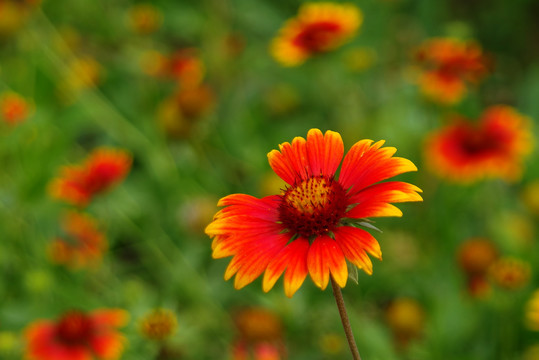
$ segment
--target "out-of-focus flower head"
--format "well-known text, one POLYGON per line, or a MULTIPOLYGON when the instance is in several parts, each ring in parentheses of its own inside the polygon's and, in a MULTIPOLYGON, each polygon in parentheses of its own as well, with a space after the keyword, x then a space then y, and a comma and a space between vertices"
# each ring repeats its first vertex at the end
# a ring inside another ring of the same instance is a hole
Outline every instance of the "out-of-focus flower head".
POLYGON ((531 272, 531 267, 529 263, 513 257, 502 257, 492 264, 489 270, 489 275, 493 282, 501 288, 508 290, 516 290, 520 289, 529 283, 531 272))
POLYGON ((155 32, 161 25, 163 18, 162 12, 150 3, 138 3, 130 8, 128 11, 128 19, 131 29, 135 32, 139 34, 149 34, 155 32))
POLYGON ((67 65, 67 67, 59 86, 60 95, 67 101, 72 101, 77 98, 80 93, 87 89, 91 89, 98 85, 99 82, 102 75, 102 67, 94 58, 88 56, 72 59, 67 65))
POLYGON ((522 360, 539 360, 539 344, 534 344, 526 348, 523 354, 522 360))
POLYGON ((521 197, 528 210, 534 215, 539 217, 539 179, 536 179, 526 184, 521 194, 521 197))
POLYGON ((14 33, 22 27, 31 13, 34 7, 40 5, 40 0, 0 0, 0 39, 3 37, 8 37, 14 33))
POLYGON ((105 235, 99 230, 95 220, 87 215, 72 211, 64 215, 62 225, 64 233, 61 237, 56 238, 49 246, 48 251, 52 261, 75 269, 96 265, 101 261, 103 254, 106 250, 108 245, 105 235))
POLYGON ((428 136, 425 148, 425 156, 430 169, 435 173, 454 182, 469 183, 486 178, 500 178, 510 182, 521 178, 523 158, 531 152, 532 144, 532 135, 530 127, 530 119, 508 106, 498 105, 486 109, 477 123, 474 124, 461 118, 456 118, 454 122, 428 136))
POLYGON ((96 195, 104 192, 123 180, 131 168, 132 158, 128 153, 122 150, 107 148, 98 148, 91 153, 83 163, 78 165, 66 166, 60 169, 60 174, 57 178, 53 179, 49 186, 49 190, 52 197, 77 206, 86 206, 88 203, 96 195))
POLYGON ((200 57, 197 49, 193 48, 184 48, 164 57, 164 61, 161 61, 161 69, 156 73, 160 76, 178 81, 180 88, 188 88, 199 87, 205 75, 205 67, 200 57))
POLYGON ((467 274, 471 275, 486 274, 490 266, 498 259, 499 255, 498 249, 493 242, 485 238, 470 238, 461 244, 458 250, 457 257, 458 262, 462 270, 467 274))
POLYGON ((415 58, 423 70, 419 78, 419 83, 422 93, 431 100, 446 105, 454 104, 460 102, 467 92, 467 87, 472 84, 476 84, 488 73, 488 61, 481 48, 477 43, 453 38, 436 38, 425 41, 416 51, 415 58))
POLYGON ((139 328, 142 335, 151 340, 156 341, 163 341, 173 335, 177 327, 177 319, 174 313, 167 309, 158 308, 152 311, 144 316, 141 320, 139 328))
POLYGON ((425 312, 422 306, 415 300, 411 298, 406 298, 398 298, 393 300, 386 310, 386 320, 394 338, 395 344, 398 348, 406 347, 410 341, 417 339, 422 335, 425 324, 425 312))
POLYGON ((235 343, 233 347, 231 356, 231 360, 284 360, 286 357, 282 354, 282 350, 277 346, 270 343, 266 343, 262 342, 254 345, 250 347, 243 343, 235 343))
POLYGON ((29 116, 32 110, 32 106, 23 97, 16 93, 12 92, 5 92, 0 95, 0 113, 3 120, 5 122, 12 126, 20 123, 26 120, 29 116))
POLYGON ((279 340, 282 336, 282 324, 280 318, 272 311, 262 308, 246 308, 235 314, 234 319, 235 324, 242 339, 250 343, 279 340))
POLYGON ((205 230, 212 239, 213 258, 233 257, 225 273, 225 279, 235 278, 234 287, 240 289, 253 281, 264 272, 263 291, 269 291, 284 272, 284 292, 289 298, 299 289, 308 275, 318 287, 324 290, 331 279, 340 287, 346 286, 348 275, 347 261, 368 274, 372 274, 372 263, 367 253, 381 260, 381 250, 377 241, 366 229, 373 228, 365 219, 383 216, 401 216, 402 212, 390 203, 422 201, 419 188, 411 184, 399 181, 384 181, 397 175, 417 170, 414 164, 405 158, 393 157, 397 149, 390 147, 382 147, 385 141, 359 140, 344 156, 344 144, 339 133, 328 131, 324 134, 318 129, 310 129, 306 138, 299 137, 279 145, 279 150, 272 150, 268 155, 270 167, 288 184, 284 193, 258 198, 243 194, 234 194, 222 198, 217 205, 223 206, 205 230), (339 176, 335 176, 340 166, 339 176))
POLYGON ((459 248, 457 254, 457 261, 466 278, 468 293, 472 296, 478 298, 487 296, 490 292, 491 288, 488 279, 488 272, 490 267, 499 257, 499 253, 497 248, 493 242, 484 238, 471 238, 462 243, 459 248))
POLYGON ((525 319, 526 324, 530 329, 535 331, 539 331, 539 290, 536 290, 532 295, 532 296, 528 301, 526 306, 525 319))
POLYGON ((277 61, 285 66, 298 66, 314 55, 335 49, 351 38, 361 25, 363 19, 361 11, 353 4, 349 3, 343 4, 328 2, 313 2, 303 4, 300 8, 297 16, 287 21, 273 40, 270 47, 270 52, 277 61))
POLYGON ((238 333, 238 338, 234 343, 232 349, 232 360, 277 360, 284 359, 285 351, 282 341, 282 324, 280 319, 276 314, 269 310, 262 308, 257 308, 253 307, 240 310, 234 316, 234 320, 238 333))
POLYGON ((212 108, 215 102, 214 94, 211 88, 205 85, 200 85, 196 87, 181 88, 172 96, 164 100, 159 106, 157 112, 157 119, 161 127, 167 135, 172 138, 181 138, 189 136, 193 127, 199 119, 206 115, 212 108))
POLYGON ((77 310, 66 311, 58 320, 37 320, 30 324, 25 331, 26 347, 26 358, 33 360, 65 360, 86 359, 115 360, 120 358, 126 343, 125 337, 116 329, 122 327, 127 323, 128 315, 124 310, 116 309, 100 309, 89 312, 85 312, 77 310))

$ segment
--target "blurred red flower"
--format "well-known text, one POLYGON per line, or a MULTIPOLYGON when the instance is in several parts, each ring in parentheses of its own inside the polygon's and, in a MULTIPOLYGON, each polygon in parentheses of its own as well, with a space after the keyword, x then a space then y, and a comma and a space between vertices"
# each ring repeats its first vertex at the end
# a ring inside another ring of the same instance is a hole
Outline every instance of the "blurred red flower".
POLYGON ((360 11, 354 4, 343 4, 327 2, 318 3, 307 3, 302 5, 297 16, 287 21, 284 26, 280 29, 279 34, 271 43, 270 52, 277 61, 285 66, 298 66, 313 55, 335 49, 353 36, 361 24, 363 19, 360 11))
POLYGON ((372 274, 372 264, 366 252, 381 259, 380 246, 374 237, 358 226, 370 227, 365 218, 383 216, 401 216, 402 212, 390 203, 422 200, 417 186, 402 182, 380 182, 399 174, 417 170, 410 160, 392 156, 397 149, 390 147, 382 148, 384 141, 361 140, 354 145, 344 158, 338 179, 336 173, 345 151, 340 134, 328 130, 324 136, 319 129, 310 129, 306 139, 297 136, 291 143, 285 142, 268 154, 270 166, 289 186, 281 195, 266 196, 260 199, 245 194, 234 194, 222 198, 217 205, 225 207, 216 214, 212 223, 206 228, 206 232, 213 240, 213 258, 233 256, 225 274, 225 280, 235 275, 235 287, 239 289, 251 282, 265 271, 263 282, 263 291, 269 291, 284 271, 285 294, 290 297, 295 293, 309 274, 316 285, 323 289, 327 286, 330 274, 339 286, 344 287, 347 281, 348 272, 346 260, 368 273, 372 274))
POLYGON ((63 228, 65 235, 54 240, 50 245, 48 250, 52 261, 56 263, 66 265, 72 268, 80 268, 96 264, 100 261, 107 246, 107 241, 105 236, 98 228, 94 219, 87 215, 76 212, 68 212, 63 219, 63 228))
POLYGON ((127 323, 128 315, 124 310, 116 309, 101 309, 88 313, 77 310, 67 311, 57 321, 45 320, 38 320, 30 324, 25 331, 24 335, 27 343, 25 358, 31 360, 90 360, 94 359, 109 360, 118 359, 122 354, 126 340, 124 336, 115 329, 123 326, 127 323))
POLYGON ((82 165, 66 166, 60 169, 60 176, 54 179, 50 185, 50 192, 52 197, 57 199, 62 200, 74 205, 85 206, 94 196, 107 190, 124 179, 131 167, 132 159, 126 151, 107 148, 98 148, 91 153, 82 165))
POLYGON ((522 158, 531 151, 532 139, 529 119, 519 113, 509 106, 497 105, 486 109, 476 125, 458 117, 452 124, 435 132, 428 137, 425 149, 426 160, 433 172, 450 180, 460 182, 473 182, 487 177, 504 179, 509 181, 518 179, 522 171, 521 166, 522 158))
POLYGON ((463 98, 467 91, 468 84, 476 84, 483 78, 488 71, 488 63, 487 59, 479 45, 473 42, 450 38, 436 38, 425 41, 416 51, 414 56, 423 70, 419 78, 419 83, 421 90, 425 96, 436 102, 447 105, 458 103, 463 98))
POLYGON ((4 121, 10 125, 15 125, 24 121, 28 117, 31 110, 30 104, 22 97, 16 93, 10 92, 4 92, 0 97, 0 115, 4 121))

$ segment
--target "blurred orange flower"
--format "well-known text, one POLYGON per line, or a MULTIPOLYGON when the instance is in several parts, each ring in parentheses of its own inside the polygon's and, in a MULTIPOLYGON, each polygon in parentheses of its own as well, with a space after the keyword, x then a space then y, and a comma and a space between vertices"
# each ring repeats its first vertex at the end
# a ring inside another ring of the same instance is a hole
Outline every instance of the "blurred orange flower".
POLYGON ((509 290, 517 290, 527 285, 530 279, 531 271, 531 267, 529 263, 519 259, 511 257, 504 257, 499 259, 494 263, 492 265, 489 270, 489 274, 493 282, 500 287, 509 290))
POLYGON ((205 85, 201 85, 194 87, 180 88, 178 92, 163 101, 159 106, 157 112, 157 118, 160 125, 166 134, 172 138, 178 138, 187 137, 190 133, 197 120, 207 114, 211 109, 215 102, 214 94, 211 88, 205 85))
POLYGON ((95 220, 87 215, 72 211, 67 213, 63 219, 63 229, 65 233, 62 237, 55 239, 50 245, 48 250, 52 261, 56 263, 66 265, 72 268, 79 268, 93 265, 99 262, 107 248, 107 241, 105 236, 98 228, 95 220))
POLYGON ((422 306, 415 300, 411 298, 403 298, 394 299, 386 310, 386 320, 390 329, 393 334, 395 345, 400 348, 406 347, 409 343, 411 341, 420 337, 424 331, 425 321, 425 312, 422 306))
POLYGON ((38 320, 30 324, 25 331, 24 335, 27 343, 25 359, 32 360, 90 360, 94 359, 109 360, 119 359, 123 351, 127 339, 115 329, 123 326, 127 323, 128 315, 124 310, 116 309, 101 309, 87 313, 77 310, 65 312, 58 321, 44 320, 38 320))
POLYGON ((448 105, 457 103, 463 98, 467 91, 468 84, 477 84, 488 72, 487 59, 479 45, 474 42, 466 41, 453 38, 435 38, 426 41, 415 51, 415 60, 422 66, 423 70, 419 78, 419 83, 422 93, 432 100, 442 104, 448 105))
POLYGON ((243 309, 234 315, 234 321, 239 334, 238 338, 234 343, 232 349, 232 360, 280 360, 285 358, 285 350, 282 338, 283 332, 281 320, 276 314, 267 309, 254 307, 243 309))
POLYGON ((366 252, 377 258, 381 258, 380 246, 374 237, 360 226, 370 227, 365 218, 384 216, 401 216, 402 212, 390 203, 413 201, 421 201, 420 189, 411 184, 396 181, 380 182, 399 174, 417 170, 414 164, 406 159, 392 156, 397 149, 390 147, 382 148, 384 141, 361 140, 354 145, 344 158, 338 179, 336 173, 344 154, 344 146, 340 134, 329 130, 324 135, 319 129, 310 129, 306 139, 297 136, 291 143, 286 142, 268 154, 270 166, 289 186, 283 194, 269 196, 259 199, 245 194, 234 194, 222 198, 217 205, 225 207, 215 215, 214 220, 205 230, 212 239, 213 258, 233 257, 225 273, 225 280, 235 275, 235 288, 239 289, 250 283, 264 272, 263 291, 269 291, 284 271, 284 287, 286 295, 290 297, 300 288, 308 273, 318 287, 325 289, 331 276, 340 287, 345 287, 348 276, 347 261, 368 273, 372 274, 372 263, 366 252))
POLYGON ((297 17, 288 20, 280 30, 278 36, 271 42, 270 52, 277 61, 285 66, 296 66, 301 64, 313 55, 335 49, 351 38, 361 25, 363 19, 361 11, 353 4, 343 4, 328 2, 320 2, 316 3, 305 3, 300 7, 297 17))
POLYGON ((142 34, 149 34, 157 30, 161 25, 163 16, 160 10, 150 3, 139 3, 130 8, 128 12, 128 17, 131 28, 137 33, 142 34))
POLYGON ((490 292, 491 286, 488 280, 488 272, 490 267, 499 257, 499 253, 497 248, 493 242, 484 238, 470 238, 461 244, 457 253, 457 261, 466 278, 468 292, 472 297, 481 298, 486 297, 490 292))
POLYGON ((0 95, 0 113, 3 120, 7 123, 11 125, 15 125, 24 121, 28 117, 31 110, 31 106, 24 98, 17 94, 13 92, 5 92, 0 95))
POLYGON ((187 88, 196 87, 200 85, 205 74, 205 68, 204 64, 200 58, 197 49, 193 48, 186 48, 177 51, 170 55, 163 54, 156 51, 148 51, 143 58, 142 66, 145 72, 150 75, 176 80, 181 88, 187 88))
POLYGON ((126 151, 107 148, 98 148, 89 155, 82 165, 66 166, 60 169, 60 176, 52 180, 49 187, 50 193, 53 198, 65 201, 71 204, 81 206, 85 206, 94 196, 107 190, 124 179, 131 167, 132 159, 126 151))
POLYGON ((526 307, 525 319, 527 325, 530 329, 535 331, 539 331, 539 290, 535 290, 531 297, 528 301, 526 307))
POLYGON ((508 181, 516 181, 521 175, 521 159, 531 151, 532 143, 532 135, 530 129, 530 120, 509 106, 498 105, 487 108, 476 125, 458 117, 452 124, 435 132, 428 137, 425 148, 426 160, 431 170, 441 176, 456 182, 468 183, 480 180, 484 178, 501 178, 508 181))
POLYGON ((177 320, 175 315, 172 311, 165 309, 155 309, 143 317, 140 324, 140 332, 147 338, 151 340, 160 341, 165 340, 173 334, 177 326, 177 320))

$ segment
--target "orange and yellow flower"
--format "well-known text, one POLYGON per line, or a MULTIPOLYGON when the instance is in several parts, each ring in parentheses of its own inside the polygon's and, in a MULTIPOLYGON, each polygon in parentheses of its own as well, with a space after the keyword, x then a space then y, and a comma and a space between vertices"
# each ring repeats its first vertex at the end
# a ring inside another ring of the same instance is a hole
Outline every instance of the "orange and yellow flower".
POLYGON ((286 295, 290 297, 299 289, 308 274, 316 285, 322 289, 326 289, 330 276, 341 288, 346 285, 348 274, 347 261, 368 273, 372 274, 372 263, 367 253, 381 260, 381 249, 375 238, 360 226, 371 227, 366 218, 385 216, 401 216, 402 212, 390 203, 422 200, 419 188, 411 184, 397 181, 381 182, 402 173, 418 170, 410 160, 393 156, 396 150, 392 147, 382 147, 384 141, 361 140, 354 145, 344 157, 344 146, 340 134, 328 130, 324 135, 319 129, 310 129, 306 139, 297 136, 291 143, 285 142, 268 154, 270 167, 289 185, 281 195, 267 196, 259 199, 245 194, 232 194, 221 199, 217 205, 224 206, 205 230, 212 239, 213 258, 233 257, 225 273, 226 281, 235 275, 235 287, 239 289, 250 283, 264 272, 263 291, 269 291, 284 272, 284 287, 286 295), (342 160, 340 175, 335 175, 342 160))
POLYGON ((140 331, 142 335, 151 340, 158 341, 162 341, 168 338, 173 334, 177 327, 177 320, 175 314, 170 310, 158 308, 160 309, 154 309, 143 318, 140 324, 140 331))
POLYGON ((92 265, 99 263, 108 246, 107 241, 105 236, 98 228, 95 220, 89 216, 76 212, 69 212, 64 216, 63 223, 64 236, 55 239, 49 246, 49 254, 53 262, 67 266, 75 269, 92 265))
POLYGON ((453 38, 435 38, 426 41, 419 47, 415 53, 415 58, 423 70, 419 78, 420 89, 425 96, 436 102, 446 105, 450 105, 460 102, 465 95, 470 84, 476 84, 485 76, 488 71, 488 61, 481 48, 477 43, 453 38))
POLYGON ((149 34, 155 32, 160 26, 162 22, 163 16, 160 10, 150 3, 139 3, 130 8, 128 12, 128 17, 129 23, 131 27, 136 33, 141 34, 149 34))
POLYGON ((361 25, 363 19, 361 11, 354 4, 341 4, 329 2, 305 3, 300 7, 297 17, 288 20, 280 30, 278 36, 271 42, 270 51, 273 57, 284 66, 296 66, 301 64, 313 55, 335 49, 351 38, 361 25))
POLYGON ((486 109, 477 124, 472 123, 459 118, 451 124, 431 134, 427 141, 425 151, 428 164, 434 173, 453 181, 467 183, 487 178, 499 178, 509 181, 516 181, 520 176, 522 171, 521 166, 522 158, 531 151, 532 143, 532 135, 530 129, 530 120, 509 106, 497 105, 486 109))
POLYGON ((0 115, 4 121, 10 125, 15 125, 24 121, 28 117, 31 110, 31 106, 29 104, 24 98, 17 94, 12 92, 4 92, 0 97, 0 115))
POLYGON ((126 341, 125 337, 116 330, 127 323, 128 315, 124 310, 116 309, 99 309, 88 313, 77 310, 67 311, 57 321, 45 320, 38 320, 29 325, 25 331, 25 338, 27 343, 25 359, 32 360, 91 360, 95 359, 106 360, 119 359, 123 351, 126 341))
POLYGON ((511 257, 504 257, 499 259, 494 263, 492 265, 489 270, 489 274, 493 282, 501 288, 508 290, 517 290, 527 285, 530 279, 531 271, 531 267, 529 263, 519 259, 511 257))
POLYGON ((197 49, 193 48, 185 48, 175 52, 170 55, 166 55, 156 51, 150 51, 144 54, 142 65, 144 70, 148 74, 178 81, 180 88, 190 88, 199 86, 204 78, 205 72, 205 67, 200 57, 197 49))
POLYGON ((83 164, 63 167, 60 171, 60 176, 54 179, 50 185, 50 192, 52 197, 79 206, 85 206, 94 196, 107 190, 124 179, 131 167, 132 159, 126 151, 107 148, 98 148, 90 154, 83 164))
POLYGON ((528 301, 526 307, 525 319, 527 325, 530 329, 535 331, 539 331, 539 290, 535 290, 531 297, 528 301))

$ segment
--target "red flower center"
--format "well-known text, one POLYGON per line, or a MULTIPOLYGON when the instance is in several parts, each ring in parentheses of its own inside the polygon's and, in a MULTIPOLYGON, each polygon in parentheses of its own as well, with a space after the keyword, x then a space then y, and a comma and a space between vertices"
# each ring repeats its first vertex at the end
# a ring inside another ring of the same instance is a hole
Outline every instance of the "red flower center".
POLYGON ((470 156, 481 156, 493 153, 500 150, 501 144, 500 139, 496 138, 495 134, 491 134, 484 132, 479 132, 471 132, 465 136, 462 140, 462 147, 465 153, 470 156))
POLYGON ((279 208, 279 218, 286 228, 295 233, 307 238, 326 234, 334 229, 344 214, 347 206, 346 197, 346 193, 340 184, 333 179, 321 176, 308 179, 298 184, 287 189, 279 208))
POLYGON ((321 52, 330 49, 334 42, 335 35, 340 29, 339 24, 331 22, 320 22, 307 25, 294 39, 293 44, 310 52, 321 52))
POLYGON ((62 317, 57 326, 56 331, 57 338, 62 342, 66 344, 83 344, 87 342, 93 331, 93 325, 90 318, 80 311, 75 310, 67 313, 62 317))

